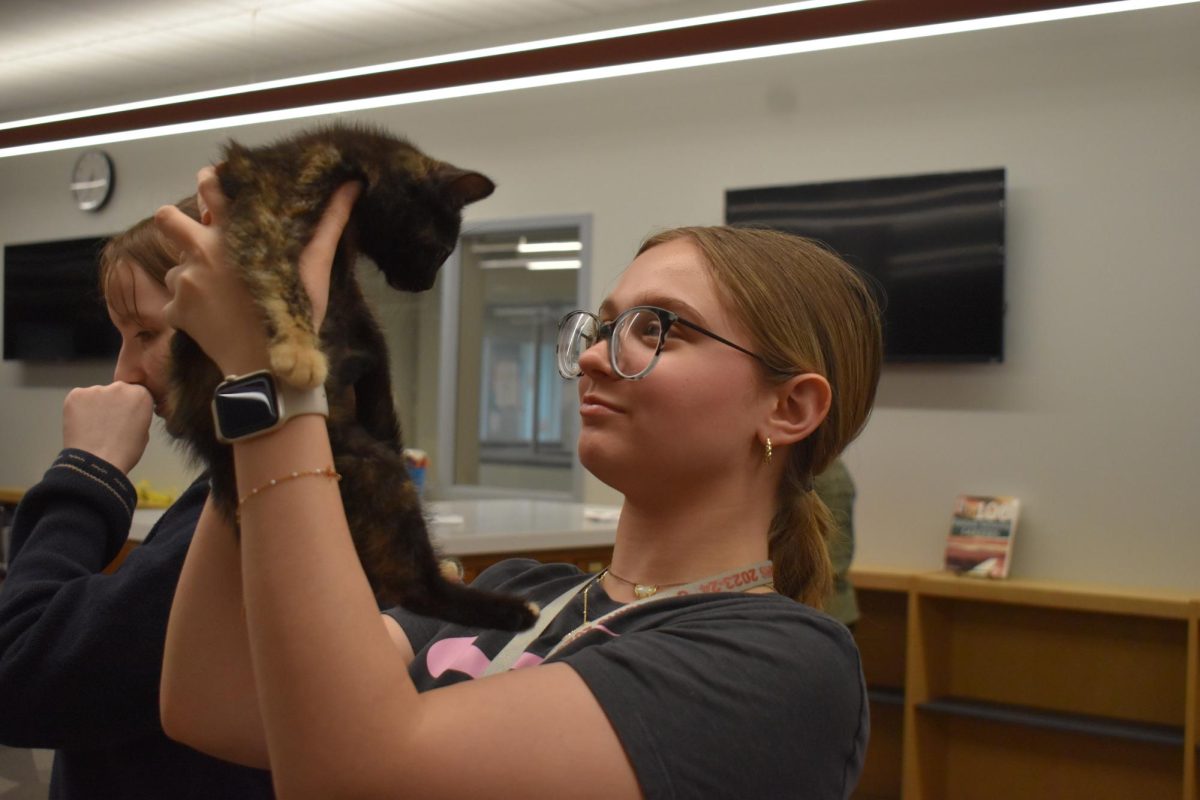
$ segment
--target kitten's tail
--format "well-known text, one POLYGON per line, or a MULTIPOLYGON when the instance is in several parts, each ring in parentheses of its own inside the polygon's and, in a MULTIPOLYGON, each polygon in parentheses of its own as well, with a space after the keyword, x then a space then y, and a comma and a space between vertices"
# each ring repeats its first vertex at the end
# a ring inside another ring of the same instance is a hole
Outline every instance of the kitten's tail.
POLYGON ((458 582, 448 580, 440 575, 427 582, 424 592, 417 597, 410 595, 401 601, 404 608, 411 612, 471 627, 481 627, 510 631, 524 630, 532 626, 538 617, 540 610, 536 604, 514 596, 472 588, 458 582))

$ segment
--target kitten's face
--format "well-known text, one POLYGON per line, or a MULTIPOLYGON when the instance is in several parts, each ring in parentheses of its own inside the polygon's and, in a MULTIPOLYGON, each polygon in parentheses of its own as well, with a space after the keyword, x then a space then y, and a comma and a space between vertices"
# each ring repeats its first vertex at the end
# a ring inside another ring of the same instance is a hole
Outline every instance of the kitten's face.
POLYGON ((491 194, 495 185, 482 174, 463 171, 445 163, 428 160, 421 176, 402 181, 384 181, 370 188, 355 209, 360 249, 378 264, 390 286, 403 291, 418 292, 427 290, 433 286, 438 271, 456 245, 461 225, 461 208, 491 194))

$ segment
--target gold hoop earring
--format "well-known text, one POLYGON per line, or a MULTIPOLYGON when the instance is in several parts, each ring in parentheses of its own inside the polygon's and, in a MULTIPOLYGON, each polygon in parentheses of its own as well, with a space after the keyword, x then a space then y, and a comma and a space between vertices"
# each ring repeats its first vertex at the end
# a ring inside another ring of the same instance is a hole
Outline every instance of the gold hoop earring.
POLYGON ((773 456, 771 439, 767 436, 765 443, 763 461, 764 464, 771 464, 773 456))

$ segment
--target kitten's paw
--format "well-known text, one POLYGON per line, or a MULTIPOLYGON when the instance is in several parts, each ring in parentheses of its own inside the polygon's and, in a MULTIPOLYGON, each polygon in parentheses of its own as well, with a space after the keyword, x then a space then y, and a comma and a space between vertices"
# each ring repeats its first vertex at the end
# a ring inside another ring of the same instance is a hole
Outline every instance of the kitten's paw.
POLYGON ((302 346, 289 342, 273 345, 270 352, 271 367, 273 374, 290 385, 300 388, 312 388, 323 384, 327 376, 328 367, 325 355, 319 350, 302 346))

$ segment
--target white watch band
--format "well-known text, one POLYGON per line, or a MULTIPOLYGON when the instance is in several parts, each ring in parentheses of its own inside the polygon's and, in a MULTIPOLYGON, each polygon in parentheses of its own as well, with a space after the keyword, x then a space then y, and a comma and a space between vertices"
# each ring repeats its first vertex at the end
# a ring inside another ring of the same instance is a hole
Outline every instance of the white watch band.
POLYGON ((306 389, 297 389, 281 382, 276 380, 276 389, 279 408, 279 415, 281 423, 294 417, 309 414, 317 414, 327 417, 329 412, 326 390, 323 385, 306 389))

